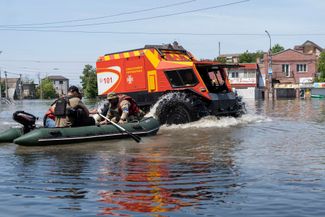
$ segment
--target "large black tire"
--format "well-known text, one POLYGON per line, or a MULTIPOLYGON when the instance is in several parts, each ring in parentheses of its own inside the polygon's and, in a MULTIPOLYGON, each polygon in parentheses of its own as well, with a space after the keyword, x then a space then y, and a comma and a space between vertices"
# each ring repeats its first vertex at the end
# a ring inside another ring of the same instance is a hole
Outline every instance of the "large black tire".
POLYGON ((194 102, 193 98, 187 94, 183 93, 170 93, 167 97, 163 96, 159 101, 159 103, 156 109, 155 115, 158 119, 161 125, 162 124, 168 124, 166 125, 175 124, 182 124, 194 121, 199 119, 199 115, 194 102))
POLYGON ((242 98, 237 96, 236 98, 237 102, 236 100, 235 112, 236 111, 234 115, 232 116, 237 117, 241 117, 242 115, 247 113, 246 109, 246 105, 245 104, 242 100, 242 98))

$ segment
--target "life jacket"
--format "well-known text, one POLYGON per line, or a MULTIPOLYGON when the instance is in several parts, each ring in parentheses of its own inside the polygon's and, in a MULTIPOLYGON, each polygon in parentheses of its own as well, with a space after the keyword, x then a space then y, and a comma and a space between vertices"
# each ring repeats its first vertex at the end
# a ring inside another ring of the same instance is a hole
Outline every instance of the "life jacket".
MULTIPOLYGON (((89 117, 85 110, 81 107, 77 105, 72 105, 74 104, 71 100, 75 98, 79 98, 80 97, 72 96, 69 96, 58 99, 55 103, 55 105, 54 114, 58 121, 58 125, 56 122, 57 127, 68 126, 75 127, 80 126, 93 125, 94 123, 93 124, 89 122, 89 117), (63 125, 61 125, 62 120, 63 121, 63 125)), ((93 118, 90 119, 93 120, 93 118)))
POLYGON ((132 97, 125 95, 119 95, 118 110, 120 115, 121 113, 122 115, 122 110, 121 105, 120 107, 122 101, 125 100, 129 101, 131 105, 130 104, 129 111, 129 115, 137 115, 140 111, 140 110, 137 104, 132 97))
POLYGON ((67 106, 69 103, 69 98, 67 97, 63 97, 58 99, 55 101, 55 108, 53 113, 55 117, 61 118, 67 116, 67 106))
POLYGON ((55 118, 53 106, 55 103, 53 103, 45 114, 43 118, 43 126, 46 126, 46 121, 48 118, 53 120, 54 122, 55 120, 55 118))
POLYGON ((45 117, 49 118, 53 120, 55 120, 54 110, 52 106, 54 105, 52 104, 51 106, 45 114, 45 117))
POLYGON ((75 113, 78 108, 72 108, 70 105, 70 101, 68 101, 76 96, 67 96, 57 99, 51 106, 51 107, 47 113, 51 113, 52 112, 54 116, 54 118, 56 117, 60 118, 64 118, 64 117, 73 115, 73 113, 75 113), (55 104, 55 107, 53 113, 51 109, 54 104, 55 104))

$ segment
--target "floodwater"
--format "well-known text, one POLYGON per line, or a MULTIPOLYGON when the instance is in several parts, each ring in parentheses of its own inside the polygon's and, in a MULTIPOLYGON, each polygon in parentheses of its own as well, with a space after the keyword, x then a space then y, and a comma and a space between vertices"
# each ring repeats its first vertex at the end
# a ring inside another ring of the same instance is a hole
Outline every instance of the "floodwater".
MULTIPOLYGON (((194 123, 176 126, 162 127, 157 136, 143 138, 142 142, 138 144, 131 139, 105 141, 43 147, 23 147, 12 144, 0 144, 0 216, 155 216, 159 217, 168 216, 282 216, 325 216, 325 101, 317 99, 309 100, 280 100, 272 103, 248 101, 248 114, 238 119, 209 117, 194 123)), ((16 124, 11 119, 13 111, 24 110, 41 117, 50 103, 49 101, 24 101, 11 105, 0 105, 0 131, 16 124)))

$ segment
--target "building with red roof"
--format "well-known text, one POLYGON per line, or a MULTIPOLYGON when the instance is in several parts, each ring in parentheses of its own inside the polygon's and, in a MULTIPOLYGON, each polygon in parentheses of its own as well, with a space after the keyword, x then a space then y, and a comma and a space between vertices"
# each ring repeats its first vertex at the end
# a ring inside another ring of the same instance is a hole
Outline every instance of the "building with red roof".
POLYGON ((261 74, 259 64, 255 63, 243 63, 237 68, 229 68, 228 73, 229 79, 233 87, 235 88, 239 95, 243 96, 245 98, 249 98, 253 99, 260 98, 264 98, 265 78, 266 77, 261 74))

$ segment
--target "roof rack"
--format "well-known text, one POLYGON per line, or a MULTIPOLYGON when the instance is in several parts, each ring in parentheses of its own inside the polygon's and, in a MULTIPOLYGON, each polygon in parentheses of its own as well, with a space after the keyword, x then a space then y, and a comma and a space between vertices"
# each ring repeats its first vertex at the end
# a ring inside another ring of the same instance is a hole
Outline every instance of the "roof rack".
POLYGON ((162 57, 165 57, 165 52, 163 51, 177 51, 182 53, 186 55, 191 59, 193 59, 194 58, 192 54, 186 50, 183 46, 179 45, 177 41, 174 41, 172 44, 168 43, 170 44, 154 45, 145 45, 144 48, 147 49, 153 48, 157 50, 162 57))
POLYGON ((172 44, 168 43, 170 44, 154 45, 145 45, 144 48, 155 48, 161 50, 173 50, 187 52, 185 48, 180 45, 179 45, 177 41, 174 41, 172 44))

